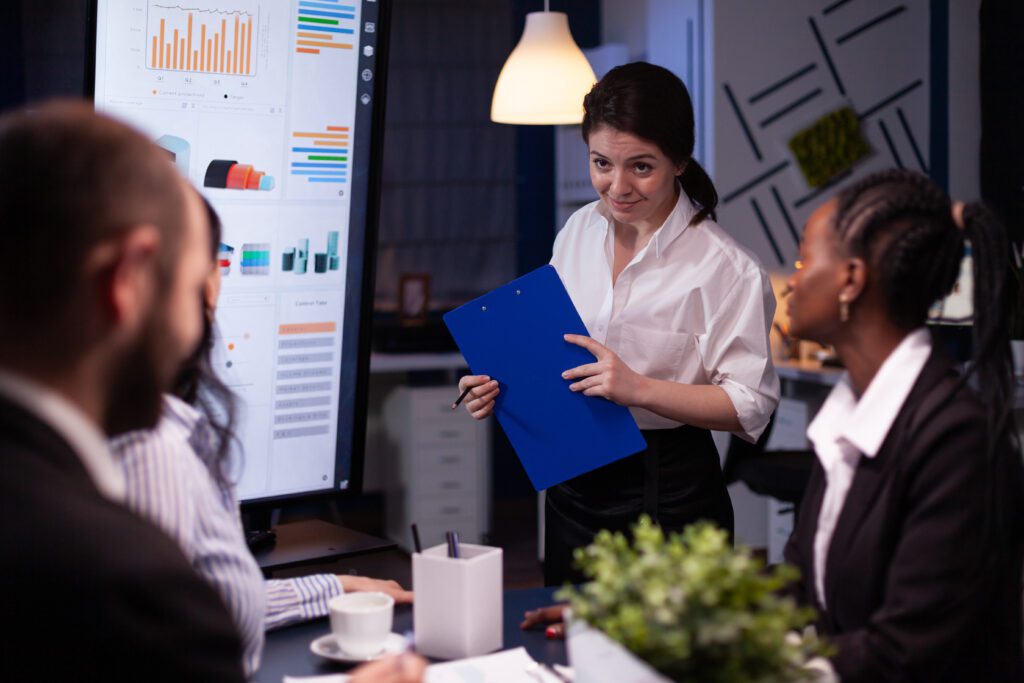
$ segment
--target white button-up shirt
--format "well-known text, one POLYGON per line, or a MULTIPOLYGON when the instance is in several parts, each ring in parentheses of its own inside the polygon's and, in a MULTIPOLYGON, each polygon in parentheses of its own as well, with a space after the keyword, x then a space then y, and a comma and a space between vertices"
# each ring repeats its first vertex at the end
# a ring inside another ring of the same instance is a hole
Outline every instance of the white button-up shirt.
POLYGON ((831 540, 861 457, 872 458, 876 456, 931 352, 932 347, 930 333, 922 327, 906 337, 885 360, 858 401, 847 373, 843 375, 808 428, 807 435, 825 472, 826 487, 819 513, 813 548, 814 556, 815 588, 820 604, 826 606, 824 584, 826 562, 831 540))
MULTIPOLYGON (((697 210, 682 191, 668 219, 612 283, 614 248, 614 222, 599 200, 574 212, 554 242, 553 263, 591 336, 617 354, 632 370, 651 378, 689 384, 712 384, 721 387, 731 399, 743 430, 737 434, 753 442, 760 435, 779 399, 779 382, 770 358, 769 333, 776 303, 767 276, 756 258, 735 242, 718 224, 708 218, 696 225, 688 225, 697 210)), ((678 427, 680 423, 640 408, 630 408, 640 428, 663 429, 678 427)))

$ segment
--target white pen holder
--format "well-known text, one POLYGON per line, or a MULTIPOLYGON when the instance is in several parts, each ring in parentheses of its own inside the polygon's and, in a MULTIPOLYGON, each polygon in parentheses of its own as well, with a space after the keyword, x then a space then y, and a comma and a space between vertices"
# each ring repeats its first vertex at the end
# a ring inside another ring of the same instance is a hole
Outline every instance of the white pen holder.
POLYGON ((503 552, 501 548, 470 544, 460 544, 460 558, 448 558, 446 545, 435 546, 413 555, 414 627, 416 650, 425 656, 444 659, 455 659, 481 655, 503 648, 503 552))

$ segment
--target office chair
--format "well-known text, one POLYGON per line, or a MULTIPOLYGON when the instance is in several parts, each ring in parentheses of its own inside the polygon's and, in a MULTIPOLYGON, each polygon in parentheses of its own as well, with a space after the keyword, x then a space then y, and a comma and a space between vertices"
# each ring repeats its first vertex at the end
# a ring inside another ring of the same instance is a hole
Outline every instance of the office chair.
MULTIPOLYGON (((753 445, 732 434, 723 467, 726 485, 740 480, 752 491, 760 495, 769 496, 783 502, 793 504, 794 521, 798 518, 800 505, 816 457, 812 450, 764 451, 776 418, 774 412, 765 430, 753 445)), ((791 511, 785 508, 782 512, 791 511)))

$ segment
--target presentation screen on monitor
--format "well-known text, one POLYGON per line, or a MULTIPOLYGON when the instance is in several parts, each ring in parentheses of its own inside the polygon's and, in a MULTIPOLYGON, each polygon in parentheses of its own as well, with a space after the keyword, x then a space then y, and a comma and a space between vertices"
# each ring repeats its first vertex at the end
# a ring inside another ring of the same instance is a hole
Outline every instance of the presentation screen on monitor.
POLYGON ((386 8, 375 0, 193 0, 180 4, 163 0, 96 0, 91 8, 95 25, 94 97, 97 108, 135 125, 163 147, 179 168, 214 206, 224 222, 218 257, 222 287, 217 309, 213 366, 239 399, 238 445, 232 461, 239 499, 249 502, 359 488, 365 419, 365 388, 376 193, 384 60, 381 54, 386 8))

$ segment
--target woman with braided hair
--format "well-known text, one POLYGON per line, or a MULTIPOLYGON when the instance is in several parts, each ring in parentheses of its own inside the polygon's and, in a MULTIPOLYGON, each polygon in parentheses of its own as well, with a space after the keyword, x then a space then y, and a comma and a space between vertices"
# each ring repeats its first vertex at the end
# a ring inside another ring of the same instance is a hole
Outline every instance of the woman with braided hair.
POLYGON ((818 610, 818 628, 837 646, 831 664, 842 683, 897 681, 1023 681, 1021 644, 1022 478, 1020 455, 1011 445, 1012 375, 1006 321, 1009 246, 1002 227, 983 205, 955 203, 926 177, 902 170, 869 175, 817 209, 807 223, 801 247, 802 267, 790 279, 789 313, 793 335, 833 345, 847 370, 807 430, 817 456, 801 516, 786 550, 786 559, 802 571, 798 597, 818 610), (924 326, 929 307, 952 290, 967 241, 974 261, 973 358, 966 372, 959 373, 924 326))

